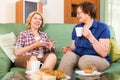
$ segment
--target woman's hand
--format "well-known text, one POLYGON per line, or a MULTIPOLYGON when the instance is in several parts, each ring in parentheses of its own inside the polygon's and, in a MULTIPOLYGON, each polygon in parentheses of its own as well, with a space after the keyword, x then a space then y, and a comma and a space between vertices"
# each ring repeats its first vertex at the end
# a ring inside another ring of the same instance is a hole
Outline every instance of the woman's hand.
POLYGON ((39 40, 35 42, 34 45, 34 46, 39 47, 44 47, 49 45, 49 42, 40 42, 39 40))
POLYGON ((51 40, 47 43, 49 44, 48 47, 51 51, 52 47, 53 49, 55 45, 55 41, 51 40))
POLYGON ((92 37, 93 35, 89 29, 89 28, 84 27, 82 33, 84 37, 88 39, 92 37))
POLYGON ((64 53, 69 52, 71 52, 73 50, 68 46, 64 47, 63 46, 62 50, 64 53))

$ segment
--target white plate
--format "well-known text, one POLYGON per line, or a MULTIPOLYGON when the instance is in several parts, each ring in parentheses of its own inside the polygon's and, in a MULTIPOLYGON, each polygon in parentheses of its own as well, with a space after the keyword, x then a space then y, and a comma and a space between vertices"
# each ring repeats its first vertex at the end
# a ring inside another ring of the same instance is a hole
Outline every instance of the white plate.
POLYGON ((102 73, 103 72, 94 71, 94 72, 90 74, 91 73, 86 73, 82 70, 78 71, 76 71, 74 72, 80 75, 86 76, 90 76, 101 75, 102 73))
MULTIPOLYGON (((65 75, 65 80, 69 80, 71 77, 69 75, 65 75)), ((33 75, 29 76, 30 80, 37 80, 31 76, 33 75)))
POLYGON ((32 74, 36 71, 25 71, 26 74, 32 74))
POLYGON ((25 71, 26 74, 32 74, 34 72, 30 71, 25 71))
POLYGON ((66 75, 65 78, 65 80, 69 80, 71 77, 68 75, 66 75))

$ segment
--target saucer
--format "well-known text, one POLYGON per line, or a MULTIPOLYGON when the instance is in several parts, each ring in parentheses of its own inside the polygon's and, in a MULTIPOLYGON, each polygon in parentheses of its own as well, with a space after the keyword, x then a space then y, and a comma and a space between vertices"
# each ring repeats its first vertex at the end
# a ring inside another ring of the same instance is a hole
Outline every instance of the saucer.
POLYGON ((103 73, 101 72, 95 71, 92 73, 86 73, 82 70, 78 70, 80 71, 75 71, 75 73, 76 73, 83 76, 90 76, 101 75, 103 73))

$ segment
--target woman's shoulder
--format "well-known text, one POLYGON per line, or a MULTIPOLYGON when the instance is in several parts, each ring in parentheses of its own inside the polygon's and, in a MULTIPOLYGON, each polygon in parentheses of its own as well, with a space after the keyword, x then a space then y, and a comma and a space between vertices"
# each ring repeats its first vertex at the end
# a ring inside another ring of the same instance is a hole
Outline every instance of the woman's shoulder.
POLYGON ((105 31, 109 31, 109 26, 106 24, 102 22, 97 21, 99 22, 98 23, 97 26, 98 24, 98 29, 104 30, 105 31))
POLYGON ((77 27, 83 27, 85 25, 83 24, 76 24, 73 29, 75 29, 77 27))
POLYGON ((96 21, 99 26, 108 27, 108 25, 106 23, 102 22, 96 20, 96 21))
POLYGON ((83 27, 84 24, 76 24, 75 27, 83 27))
POLYGON ((20 32, 19 35, 24 35, 33 33, 31 31, 31 30, 24 30, 20 32))
POLYGON ((48 36, 47 35, 47 33, 40 31, 38 32, 42 35, 48 36))

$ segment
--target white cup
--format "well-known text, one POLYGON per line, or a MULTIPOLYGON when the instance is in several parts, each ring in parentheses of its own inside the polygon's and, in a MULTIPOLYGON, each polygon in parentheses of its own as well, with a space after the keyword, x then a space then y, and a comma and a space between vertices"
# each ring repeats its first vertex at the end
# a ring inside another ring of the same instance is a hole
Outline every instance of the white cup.
POLYGON ((34 72, 39 71, 40 67, 40 65, 42 65, 44 64, 39 61, 30 61, 30 63, 31 71, 34 72))
POLYGON ((77 37, 81 37, 82 35, 82 33, 83 27, 77 27, 75 28, 77 37))

